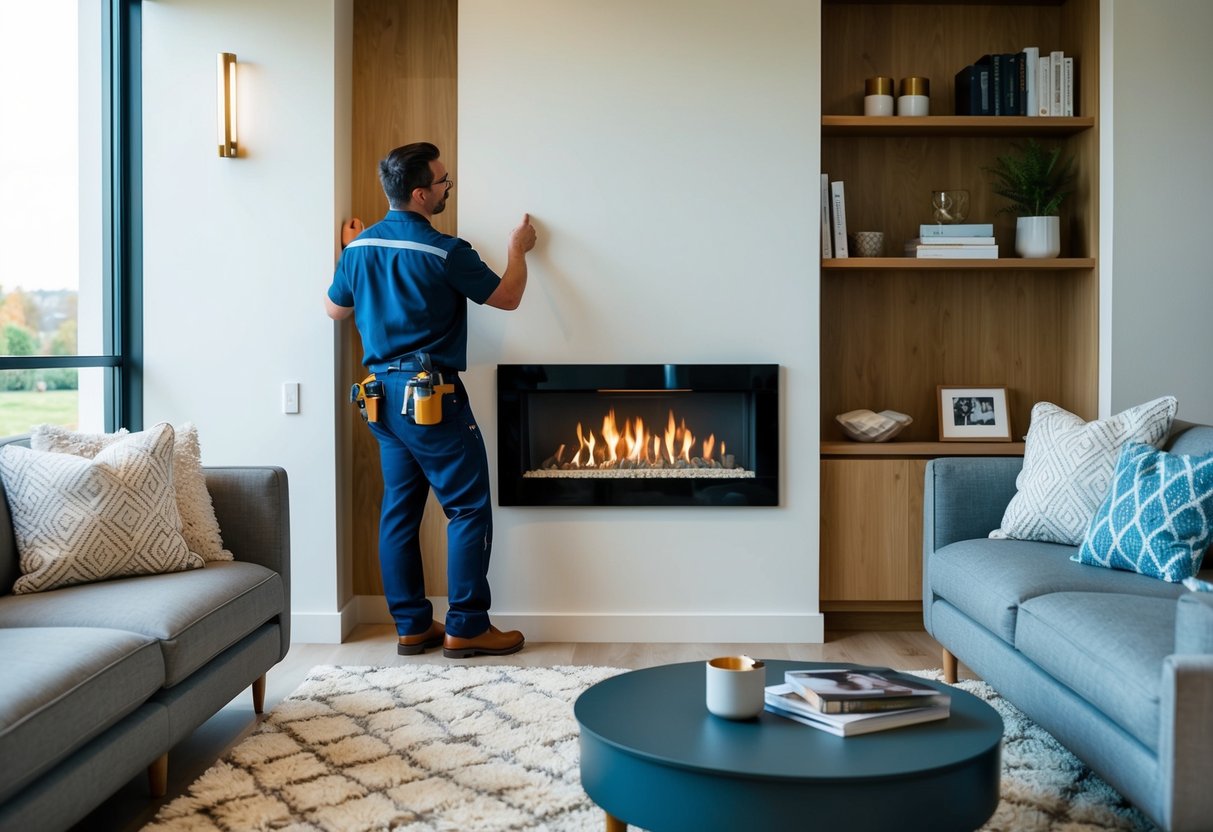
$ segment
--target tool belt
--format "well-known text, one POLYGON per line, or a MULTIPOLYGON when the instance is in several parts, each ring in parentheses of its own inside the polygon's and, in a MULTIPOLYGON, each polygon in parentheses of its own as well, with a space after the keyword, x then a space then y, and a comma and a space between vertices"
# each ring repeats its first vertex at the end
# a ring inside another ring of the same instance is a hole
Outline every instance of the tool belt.
POLYGON ((352 385, 350 396, 350 401, 358 406, 363 420, 369 423, 378 422, 379 413, 378 408, 380 399, 384 397, 384 386, 382 381, 377 380, 373 372, 363 380, 352 385))
POLYGON ((405 399, 401 413, 413 419, 417 425, 430 425, 439 424, 442 420, 442 398, 445 394, 454 392, 455 384, 445 383, 442 373, 435 373, 428 354, 420 353, 415 356, 422 370, 407 381, 405 399))
MULTIPOLYGON (((435 372, 428 354, 421 353, 416 356, 417 366, 421 369, 407 381, 404 400, 401 413, 410 418, 418 425, 433 425, 442 422, 442 396, 455 391, 455 384, 445 382, 442 373, 435 372)), ((351 386, 350 401, 357 405, 364 421, 374 423, 379 421, 379 404, 384 395, 384 383, 373 373, 351 386)), ((392 366, 389 370, 399 369, 392 366)))

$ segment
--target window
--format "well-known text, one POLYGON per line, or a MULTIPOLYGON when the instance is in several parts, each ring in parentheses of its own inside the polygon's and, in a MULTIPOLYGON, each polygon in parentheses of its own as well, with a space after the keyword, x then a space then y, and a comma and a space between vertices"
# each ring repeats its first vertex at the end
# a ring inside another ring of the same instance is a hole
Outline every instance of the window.
POLYGON ((0 3, 0 72, 15 81, 6 97, 6 127, 0 135, 0 437, 27 432, 35 423, 48 422, 88 431, 142 427, 139 369, 141 363, 139 150, 139 1, 133 0, 42 0, 36 3, 0 3))

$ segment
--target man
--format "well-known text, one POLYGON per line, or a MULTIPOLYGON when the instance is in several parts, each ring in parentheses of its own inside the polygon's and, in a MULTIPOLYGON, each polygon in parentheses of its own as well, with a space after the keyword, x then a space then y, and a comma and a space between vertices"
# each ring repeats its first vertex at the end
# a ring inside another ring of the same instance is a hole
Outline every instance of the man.
MULTIPOLYGON (((379 165, 379 174, 390 209, 383 220, 360 232, 344 249, 326 298, 326 313, 336 321, 353 315, 364 346, 363 364, 383 383, 383 397, 378 402, 378 421, 369 424, 379 444, 384 485, 379 541, 380 563, 386 597, 398 631, 398 653, 411 656, 442 645, 445 656, 506 655, 522 649, 525 637, 518 631, 502 632, 489 624, 490 591, 487 576, 492 540, 491 502, 486 451, 458 372, 466 370, 467 300, 507 310, 517 309, 527 284, 526 253, 534 247, 537 236, 527 214, 509 237, 507 268, 499 278, 464 240, 435 231, 429 220, 444 209, 453 184, 434 144, 415 143, 394 149, 379 165), (448 518, 448 610, 445 626, 433 620, 433 608, 426 596, 418 529, 431 487, 448 518), (406 415, 406 387, 428 361, 434 373, 455 389, 441 398, 441 422, 421 425, 413 417, 413 402, 406 415)), ((343 238, 361 229, 356 219, 343 228, 343 238)))

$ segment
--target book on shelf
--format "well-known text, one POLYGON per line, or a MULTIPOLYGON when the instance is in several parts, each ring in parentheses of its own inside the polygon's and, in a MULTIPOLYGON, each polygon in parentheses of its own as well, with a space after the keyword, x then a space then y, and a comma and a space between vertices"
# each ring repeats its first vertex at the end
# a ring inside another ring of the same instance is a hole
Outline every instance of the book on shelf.
POLYGON ((1051 79, 1050 116, 1063 116, 1064 54, 1060 51, 1052 51, 1050 55, 1051 67, 1050 66, 1051 79))
POLYGON ((821 221, 821 241, 822 259, 829 259, 833 257, 832 239, 832 231, 830 217, 830 198, 828 174, 823 173, 821 176, 820 197, 821 221))
POLYGON ((1004 103, 1003 108, 1003 115, 1013 116, 1022 114, 1019 104, 1020 64, 1020 55, 1012 53, 1001 55, 1004 63, 1003 82, 1004 103))
POLYGON ((988 66, 969 65, 955 75, 955 109, 957 115, 991 115, 990 70, 988 66))
POLYGON ((932 246, 954 246, 959 245, 986 246, 995 245, 996 241, 994 236, 950 236, 944 237, 913 238, 906 243, 907 248, 923 245, 932 246))
POLYGON ((1034 117, 1039 116, 1038 93, 1037 88, 1039 64, 1039 47, 1025 47, 1022 51, 1022 61, 1025 74, 1024 100, 1023 115, 1034 117))
POLYGON ((1049 116, 1051 112, 1050 102, 1051 98, 1051 59, 1047 56, 1041 56, 1038 61, 1037 96, 1037 111, 1039 116, 1049 116))
POLYGON ((1003 78, 1004 72, 1004 56, 1000 54, 988 54, 983 56, 974 63, 975 67, 987 67, 989 72, 991 96, 991 108, 989 114, 998 116, 1005 115, 1003 102, 1004 98, 1002 92, 1005 82, 1003 78))
POLYGON ((906 245, 906 255, 922 259, 998 259, 998 245, 922 245, 912 246, 906 245))
POLYGON ((920 237, 924 239, 942 237, 990 237, 994 235, 993 223, 958 223, 954 224, 932 223, 922 223, 920 227, 920 237))
POLYGON ((1075 116, 1074 97, 1074 59, 1071 57, 1064 57, 1063 62, 1063 103, 1062 107, 1064 116, 1075 116))
POLYGON ((833 246, 835 258, 848 258, 847 235, 845 204, 845 189, 843 181, 835 181, 830 183, 833 220, 833 246))
POLYGON ((948 718, 951 709, 948 705, 865 713, 837 714, 822 713, 808 706, 790 684, 768 686, 764 692, 765 708, 768 712, 815 728, 842 737, 854 736, 948 718))
POLYGON ((919 707, 949 706, 950 695, 922 681, 886 669, 841 667, 837 668, 788 670, 784 675, 784 680, 812 710, 828 714, 843 714, 876 710, 900 710, 919 707))

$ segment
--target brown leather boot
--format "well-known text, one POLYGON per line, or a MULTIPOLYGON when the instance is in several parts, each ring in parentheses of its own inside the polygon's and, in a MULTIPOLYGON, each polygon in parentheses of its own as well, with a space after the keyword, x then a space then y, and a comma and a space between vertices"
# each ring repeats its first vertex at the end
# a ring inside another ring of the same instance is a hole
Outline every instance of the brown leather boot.
POLYGON ((445 635, 443 655, 448 658, 466 658, 477 655, 491 655, 495 656, 508 655, 520 651, 524 644, 524 635, 518 630, 503 632, 491 625, 487 631, 474 638, 461 638, 449 635, 445 635))
POLYGON ((444 625, 433 621, 427 630, 419 634, 399 637, 398 642, 398 655, 415 655, 423 653, 428 649, 437 647, 443 644, 445 635, 444 625))

